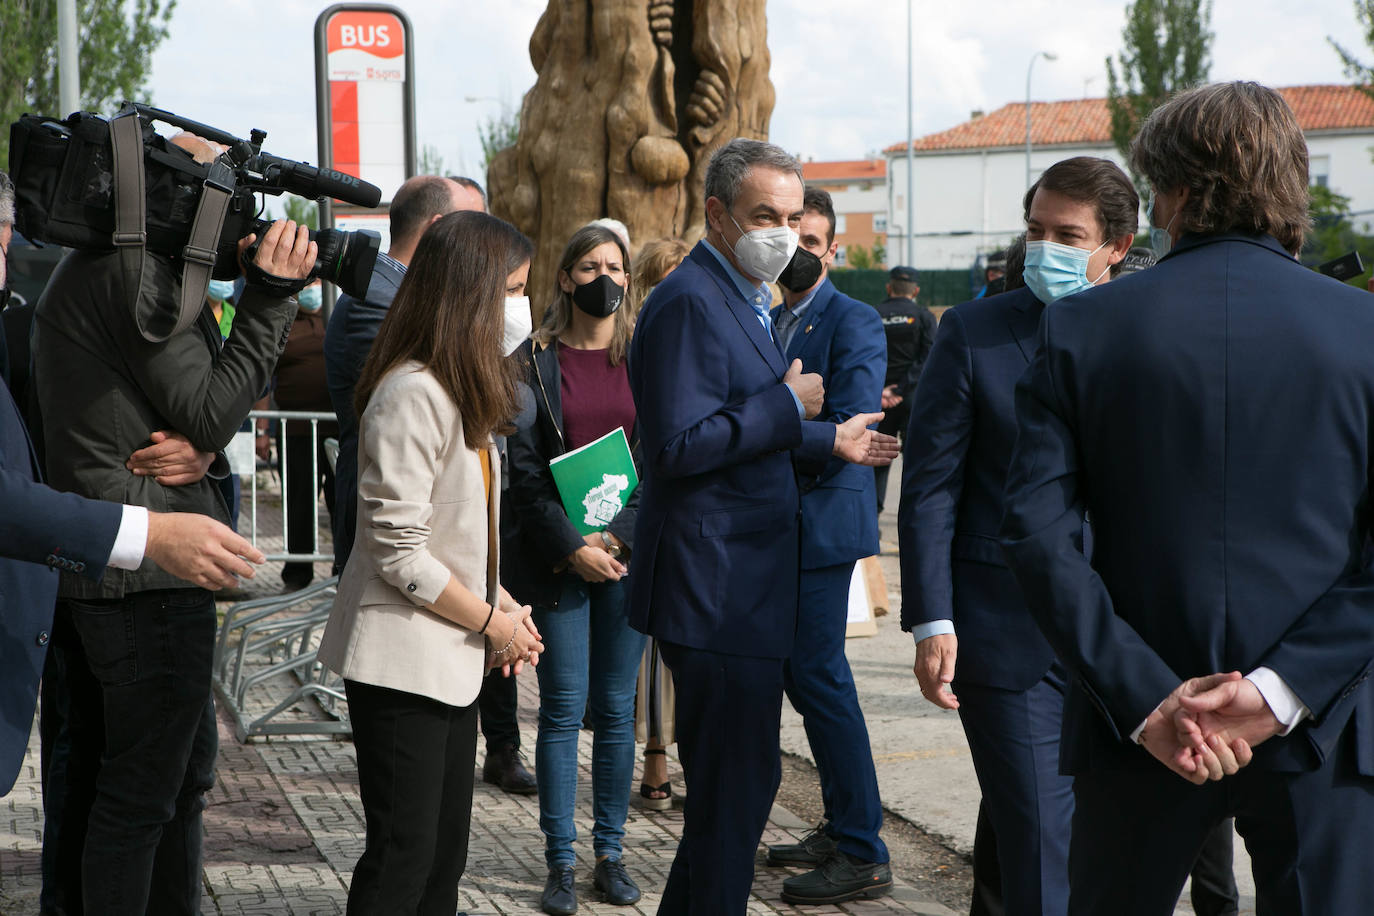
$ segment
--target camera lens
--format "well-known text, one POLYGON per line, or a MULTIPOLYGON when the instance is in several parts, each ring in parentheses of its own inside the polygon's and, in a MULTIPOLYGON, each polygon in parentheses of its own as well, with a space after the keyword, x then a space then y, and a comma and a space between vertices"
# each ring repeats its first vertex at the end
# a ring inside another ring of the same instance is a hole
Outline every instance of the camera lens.
POLYGON ((310 233, 311 238, 316 241, 318 248, 317 260, 310 275, 334 282, 345 293, 356 299, 365 298, 380 245, 380 237, 375 233, 363 231, 346 231, 329 229, 310 233))

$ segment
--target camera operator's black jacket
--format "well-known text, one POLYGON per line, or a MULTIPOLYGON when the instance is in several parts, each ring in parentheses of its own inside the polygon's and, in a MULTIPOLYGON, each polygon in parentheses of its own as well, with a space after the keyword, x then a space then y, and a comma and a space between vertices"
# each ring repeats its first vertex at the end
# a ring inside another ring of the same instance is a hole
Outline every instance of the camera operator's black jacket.
MULTIPOLYGON (((547 608, 558 606, 565 576, 578 575, 564 567, 567 556, 586 544, 564 509, 549 467, 550 460, 566 452, 561 399, 561 371, 555 345, 545 346, 527 340, 513 358, 524 360, 528 368, 527 382, 533 394, 533 418, 527 412, 516 421, 517 430, 506 439, 510 484, 502 505, 504 518, 501 557, 501 583, 519 602, 547 608)), ((628 548, 621 561, 629 565, 639 498, 638 487, 606 529, 628 548)), ((628 437, 637 475, 643 476, 637 424, 628 437)))
MULTIPOLYGON (((248 287, 241 296, 229 338, 222 345, 219 329, 207 305, 193 326, 161 343, 148 343, 136 329, 117 254, 77 250, 63 257, 38 303, 34 331, 34 378, 43 422, 48 482, 57 489, 160 511, 200 512, 228 524, 228 513, 214 480, 208 476, 187 486, 162 486, 154 478, 135 476, 124 465, 133 451, 148 446, 151 432, 170 429, 184 434, 199 451, 218 452, 225 448, 268 383, 296 311, 295 298, 277 298, 248 287)), ((63 597, 120 598, 126 593, 188 586, 147 560, 137 571, 108 570, 99 584, 64 572, 60 592, 63 597)), ((154 282, 146 284, 163 292, 167 309, 177 308, 181 270, 165 257, 149 254, 144 263, 154 282)))

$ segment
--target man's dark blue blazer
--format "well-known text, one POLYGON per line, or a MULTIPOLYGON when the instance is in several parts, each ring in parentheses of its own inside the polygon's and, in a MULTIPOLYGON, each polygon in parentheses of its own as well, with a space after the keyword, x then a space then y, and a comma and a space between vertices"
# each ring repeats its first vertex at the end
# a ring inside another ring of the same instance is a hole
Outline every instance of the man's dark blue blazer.
POLYGON ((52 624, 60 568, 98 579, 103 573, 121 523, 122 506, 57 492, 42 484, 30 439, 8 388, 0 383, 0 673, 0 796, 9 792, 16 778, 28 743, 39 684, 52 624))
POLYGON ((404 277, 404 271, 398 269, 389 261, 377 258, 366 297, 361 301, 345 294, 338 299, 330 316, 323 346, 327 384, 331 401, 339 423, 339 450, 335 468, 335 508, 333 516, 333 537, 336 569, 342 570, 351 551, 356 529, 358 419, 353 406, 353 399, 358 379, 376 336, 404 277))
POLYGON ((819 470, 832 453, 834 425, 800 420, 791 390, 781 382, 788 366, 776 345, 704 241, 652 293, 637 322, 628 364, 644 458, 644 475, 630 576, 630 620, 633 627, 660 640, 725 654, 781 659, 789 656, 795 632, 799 575, 799 496, 793 455, 803 469, 819 470))
POLYGON ((1007 469, 1017 434, 1013 390, 1035 354, 1037 329, 1044 305, 1025 287, 1006 293, 965 303, 945 312, 913 403, 903 462, 903 481, 898 521, 902 586, 901 626, 905 630, 940 619, 953 620, 959 645, 955 693, 959 682, 1020 691, 1029 689, 1047 673, 1055 657, 1036 626, 997 541, 1007 469))
MULTIPOLYGON (((839 292, 828 277, 822 281, 785 353, 785 360, 802 359, 805 372, 819 373, 825 383, 825 399, 818 417, 839 424, 856 414, 880 411, 880 394, 886 369, 886 341, 881 320, 874 308, 839 292)), ((831 456, 819 474, 804 474, 799 478, 802 492, 801 568, 812 569, 852 562, 878 553, 878 529, 872 469, 831 456)))
POLYGON ((1267 665, 1293 689, 1314 718, 1258 747, 1249 769, 1292 772, 1317 769, 1348 727, 1354 729, 1357 772, 1374 776, 1374 571, 1366 549, 1371 536, 1371 470, 1374 466, 1374 298, 1300 266, 1269 236, 1184 236, 1157 266, 1062 300, 1046 310, 1040 329, 1040 351, 1016 393, 1020 433, 1010 470, 1002 542, 1038 624, 1074 678, 1064 717, 1063 758, 1070 773, 1157 765, 1128 736, 1183 679, 1267 665), (1077 548, 1085 511, 1091 514, 1094 541, 1091 565, 1077 548))

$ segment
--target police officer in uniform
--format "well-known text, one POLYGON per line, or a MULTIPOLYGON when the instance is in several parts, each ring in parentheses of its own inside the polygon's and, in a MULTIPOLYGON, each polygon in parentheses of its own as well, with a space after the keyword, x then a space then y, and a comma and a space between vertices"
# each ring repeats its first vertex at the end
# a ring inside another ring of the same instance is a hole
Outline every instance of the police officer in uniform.
MULTIPOLYGON (((885 417, 878 426, 880 432, 904 437, 910 412, 910 405, 921 371, 935 338, 937 322, 930 310, 916 302, 919 293, 918 272, 912 267, 898 266, 891 269, 886 287, 888 298, 876 307, 884 326, 888 360, 882 402, 885 417)), ((880 514, 883 508, 889 468, 885 466, 875 468, 877 507, 880 514)))

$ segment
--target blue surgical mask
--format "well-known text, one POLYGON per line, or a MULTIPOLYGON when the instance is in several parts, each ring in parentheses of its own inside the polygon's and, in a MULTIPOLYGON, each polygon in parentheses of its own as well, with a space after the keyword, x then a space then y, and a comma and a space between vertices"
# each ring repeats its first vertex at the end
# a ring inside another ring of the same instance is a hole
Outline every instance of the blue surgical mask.
POLYGON ((297 300, 299 308, 308 312, 318 311, 322 305, 322 292, 320 284, 302 288, 297 294, 297 300))
POLYGON ((1177 211, 1171 218, 1168 225, 1162 229, 1157 227, 1153 223, 1153 212, 1156 195, 1152 193, 1147 204, 1146 213, 1146 220, 1149 230, 1151 248, 1157 259, 1161 259, 1170 252, 1172 245, 1172 238, 1169 231, 1174 220, 1177 216, 1177 211))
POLYGON ((235 285, 233 280, 212 280, 208 282, 207 297, 215 301, 224 301, 230 299, 233 294, 235 285))
POLYGON ((1086 273, 1090 257, 1107 245, 1106 241, 1092 251, 1043 240, 1027 241, 1023 277, 1026 284, 1041 302, 1047 305, 1061 298, 1090 288, 1110 269, 1110 265, 1094 280, 1088 280, 1086 273))

